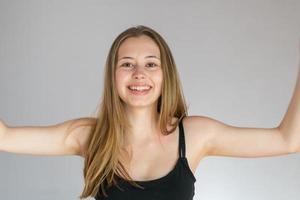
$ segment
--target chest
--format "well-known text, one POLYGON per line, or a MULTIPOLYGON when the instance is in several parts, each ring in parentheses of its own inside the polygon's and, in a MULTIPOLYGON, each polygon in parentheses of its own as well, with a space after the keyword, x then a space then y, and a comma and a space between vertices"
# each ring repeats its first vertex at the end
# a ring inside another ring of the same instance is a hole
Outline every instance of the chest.
MULTIPOLYGON (((178 160, 179 156, 179 127, 174 132, 169 135, 162 138, 160 142, 146 143, 139 145, 132 146, 129 150, 129 156, 123 156, 122 162, 129 175, 131 176, 133 180, 140 181, 147 181, 157 179, 162 177, 166 175, 173 170, 178 160)), ((201 158, 199 151, 201 151, 201 144, 198 143, 196 144, 192 133, 187 126, 184 131, 185 135, 186 156, 190 169, 194 175, 201 158)))

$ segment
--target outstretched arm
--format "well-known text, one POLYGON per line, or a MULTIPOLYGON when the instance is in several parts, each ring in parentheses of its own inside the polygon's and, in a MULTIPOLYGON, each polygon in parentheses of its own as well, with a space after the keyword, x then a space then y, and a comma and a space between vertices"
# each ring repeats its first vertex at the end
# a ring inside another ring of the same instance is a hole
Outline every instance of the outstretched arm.
MULTIPOLYGON (((207 156, 212 155, 242 157, 252 157, 273 156, 292 153, 300 152, 300 62, 299 62, 297 79, 292 98, 285 115, 279 126, 272 128, 262 128, 236 127, 225 124, 217 120, 208 117, 200 116, 191 117, 191 122, 195 130, 200 132, 196 134, 199 140, 205 141, 205 155, 207 156)), ((202 148, 202 145, 198 146, 202 148)))
POLYGON ((294 92, 287 111, 280 124, 278 128, 279 128, 280 132, 287 141, 289 144, 291 149, 296 152, 300 152, 300 62, 299 60, 298 73, 295 89, 294 87, 294 92))
POLYGON ((90 128, 95 122, 94 118, 80 118, 68 120, 58 124, 47 126, 24 126, 12 127, 8 126, 0 120, 0 151, 8 152, 13 153, 28 154, 37 155, 76 155, 83 156, 84 146, 85 141, 87 138, 90 128))

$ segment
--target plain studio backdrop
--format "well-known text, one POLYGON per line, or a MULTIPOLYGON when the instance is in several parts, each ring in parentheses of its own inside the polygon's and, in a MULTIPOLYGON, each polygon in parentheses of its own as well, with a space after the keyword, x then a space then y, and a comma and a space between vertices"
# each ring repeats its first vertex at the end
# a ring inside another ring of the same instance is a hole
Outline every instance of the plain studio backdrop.
MULTIPOLYGON (((117 35, 130 26, 142 24, 150 27, 159 32, 167 41, 175 58, 189 109, 189 115, 202 115, 211 117, 235 126, 252 127, 274 127, 279 124, 287 110, 296 81, 299 57, 300 15, 300 1, 296 0, 278 1, 262 0, 197 1, 114 1, 110 0, 102 1, 58 1, 21 1, 0 0, 0 116, 9 126, 38 125, 50 125, 74 118, 92 115, 97 106, 103 89, 104 64, 110 46, 117 35)), ((300 153, 281 156, 256 158, 223 157, 219 156, 207 157, 201 161, 196 172, 195 200, 298 200, 300 195, 300 153)), ((38 156, 0 152, 0 199, 67 200, 76 200, 83 188, 83 159, 76 156, 38 156)))

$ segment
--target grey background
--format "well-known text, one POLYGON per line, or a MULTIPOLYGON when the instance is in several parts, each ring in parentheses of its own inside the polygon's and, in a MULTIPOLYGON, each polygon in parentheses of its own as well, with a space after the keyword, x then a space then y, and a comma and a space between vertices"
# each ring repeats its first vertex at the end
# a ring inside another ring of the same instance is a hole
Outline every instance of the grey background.
MULTIPOLYGON (((233 0, 227 1, 110 1, 18 1, 0 0, 0 116, 9 126, 34 125, 49 125, 73 118, 91 115, 95 110, 102 92, 104 63, 111 43, 120 32, 133 25, 142 24, 154 28, 166 39, 172 50, 178 68, 191 115, 202 115, 211 117, 232 125, 248 127, 273 127, 279 124, 287 109, 295 83, 299 57, 300 15, 300 1, 294 0, 281 1, 277 0, 271 1, 266 0, 244 1, 233 0)), ((201 161, 196 173, 197 183, 194 200, 280 200, 284 199, 298 200, 300 195, 300 153, 282 156, 255 158, 220 157, 207 157, 201 161)), ((83 188, 83 159, 75 156, 37 156, 0 152, 0 199, 76 200, 83 188)))

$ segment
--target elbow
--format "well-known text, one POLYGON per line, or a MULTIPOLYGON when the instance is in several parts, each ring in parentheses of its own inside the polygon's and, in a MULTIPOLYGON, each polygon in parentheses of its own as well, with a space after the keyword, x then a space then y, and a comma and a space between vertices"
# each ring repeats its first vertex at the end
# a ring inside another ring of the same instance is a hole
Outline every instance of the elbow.
POLYGON ((298 141, 289 140, 288 145, 288 153, 292 153, 291 154, 295 153, 300 152, 300 146, 298 141))
POLYGON ((300 141, 298 139, 294 139, 297 138, 293 136, 298 135, 298 134, 288 132, 290 133, 287 134, 286 130, 285 133, 281 127, 277 127, 278 130, 281 135, 285 145, 287 153, 293 154, 294 153, 300 152, 300 141))
POLYGON ((289 148, 289 153, 291 153, 291 154, 300 152, 300 148, 299 145, 290 145, 289 148))

